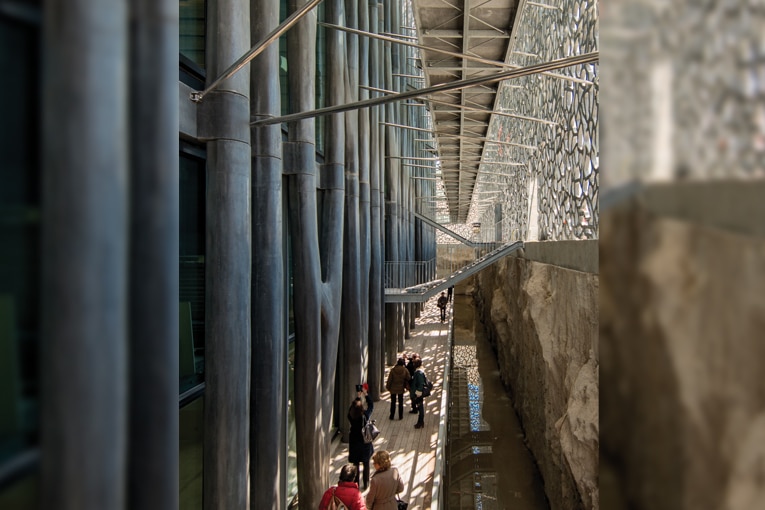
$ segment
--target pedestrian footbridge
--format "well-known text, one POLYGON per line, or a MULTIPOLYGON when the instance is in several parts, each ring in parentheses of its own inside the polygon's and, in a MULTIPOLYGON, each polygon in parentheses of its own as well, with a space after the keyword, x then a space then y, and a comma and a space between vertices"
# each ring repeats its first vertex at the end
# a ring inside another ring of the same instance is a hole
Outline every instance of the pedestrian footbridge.
POLYGON ((385 303, 415 303, 424 302, 441 292, 473 275, 497 261, 524 247, 523 241, 517 241, 502 246, 490 252, 444 278, 428 281, 411 286, 398 288, 386 286, 385 291, 385 303))

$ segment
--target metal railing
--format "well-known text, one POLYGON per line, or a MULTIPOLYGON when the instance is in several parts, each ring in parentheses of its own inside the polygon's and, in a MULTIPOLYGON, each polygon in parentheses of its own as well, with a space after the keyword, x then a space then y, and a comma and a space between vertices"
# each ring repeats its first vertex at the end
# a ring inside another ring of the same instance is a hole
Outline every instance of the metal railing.
POLYGON ((400 302, 423 302, 449 287, 462 281, 480 271, 489 265, 523 247, 524 243, 519 241, 505 245, 482 256, 460 269, 444 278, 438 278, 405 287, 385 287, 385 303, 400 302))
POLYGON ((385 288, 404 288, 422 284, 436 278, 436 258, 427 261, 403 261, 405 262, 389 261, 385 261, 385 279, 384 284, 385 288))

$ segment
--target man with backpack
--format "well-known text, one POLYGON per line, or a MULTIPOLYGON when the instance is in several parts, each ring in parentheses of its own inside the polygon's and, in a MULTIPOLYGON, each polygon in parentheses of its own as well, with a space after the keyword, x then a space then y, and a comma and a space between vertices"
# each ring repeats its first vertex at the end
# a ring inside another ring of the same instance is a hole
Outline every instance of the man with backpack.
POLYGON ((416 398, 415 403, 417 407, 418 415, 418 420, 414 427, 419 429, 424 427, 424 397, 429 396, 432 388, 432 383, 429 382, 422 367, 422 360, 418 358, 414 360, 415 371, 412 381, 412 390, 414 393, 416 398))

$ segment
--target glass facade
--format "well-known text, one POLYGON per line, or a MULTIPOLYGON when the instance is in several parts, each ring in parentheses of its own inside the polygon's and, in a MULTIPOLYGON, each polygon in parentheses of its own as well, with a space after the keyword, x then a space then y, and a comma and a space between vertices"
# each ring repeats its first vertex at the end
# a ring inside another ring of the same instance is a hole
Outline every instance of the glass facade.
MULTIPOLYGON (((0 507, 20 510, 39 508, 38 399, 40 325, 41 211, 40 110, 41 16, 38 1, 0 0, 0 64, 7 74, 0 84, 0 91, 6 100, 0 102, 0 183, 0 345, 0 473, 11 474, 0 480, 0 507)), ((180 368, 179 395, 202 395, 186 398, 179 410, 180 424, 179 436, 180 500, 182 509, 202 509, 204 397, 200 387, 204 383, 205 313, 206 153, 204 144, 181 140, 179 159, 179 363, 180 368)), ((197 90, 203 89, 205 77, 206 0, 179 0, 180 31, 179 80, 197 90)), ((287 496, 290 501, 297 495, 297 479, 294 408, 294 322, 290 257, 286 262, 289 343, 287 365, 288 400, 287 405, 287 496)), ((325 30, 320 26, 317 31, 316 108, 326 106, 325 30)), ((288 111, 286 40, 284 36, 279 42, 283 112, 288 111)), ((324 118, 316 118, 317 153, 322 153, 324 142, 324 118)), ((319 20, 324 20, 324 6, 316 7, 319 20)), ((282 19, 287 18, 286 1, 282 1, 282 19)))
POLYGON ((39 310, 40 232, 40 163, 37 142, 40 130, 39 113, 40 79, 38 70, 40 21, 38 11, 31 6, 33 2, 15 3, 13 9, 0 9, 0 65, 6 74, 0 82, 0 116, 3 120, 0 124, 0 255, 0 467, 37 442, 38 351, 40 314, 39 310))
MULTIPOLYGON (((326 106, 326 42, 325 37, 326 29, 320 24, 317 28, 316 55, 316 71, 315 75, 316 85, 315 108, 321 108, 326 106)), ((279 38, 279 59, 281 102, 281 109, 282 115, 290 114, 289 91, 287 79, 288 66, 287 49, 287 33, 279 38)), ((315 117, 316 127, 316 149, 318 154, 324 154, 324 129, 325 123, 324 116, 315 117)), ((282 22, 291 14, 287 10, 287 0, 280 0, 280 18, 282 22)), ((325 19, 325 6, 321 2, 315 9, 318 21, 322 23, 325 19)))
POLYGON ((39 479, 35 472, 37 454, 34 448, 38 441, 38 365, 40 324, 40 163, 38 142, 40 135, 40 79, 38 66, 40 51, 39 39, 41 18, 37 1, 11 2, 0 1, 0 65, 5 74, 0 83, 0 119, 0 202, 0 474, 0 508, 23 510, 39 508, 39 479))
POLYGON ((202 397, 181 408, 179 412, 179 463, 180 509, 185 510, 203 510, 203 462, 204 418, 204 398, 202 397))
POLYGON ((196 64, 202 68, 205 68, 205 37, 206 29, 205 18, 206 0, 179 0, 179 7, 180 37, 179 41, 180 49, 180 54, 196 64))
POLYGON ((205 307, 205 202, 206 164, 203 150, 196 146, 182 144, 179 169, 179 195, 180 203, 179 226, 180 230, 179 279, 179 321, 180 344, 179 348, 180 392, 186 391, 202 382, 204 369, 205 307))

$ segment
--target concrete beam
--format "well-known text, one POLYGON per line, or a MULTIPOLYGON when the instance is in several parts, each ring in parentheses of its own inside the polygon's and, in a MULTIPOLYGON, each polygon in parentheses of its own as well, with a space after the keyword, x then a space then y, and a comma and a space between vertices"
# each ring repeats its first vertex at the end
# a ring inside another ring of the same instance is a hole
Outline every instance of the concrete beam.
POLYGON ((525 259, 584 272, 599 274, 598 239, 593 240, 574 240, 552 241, 528 242, 524 243, 524 248, 514 255, 525 259))

